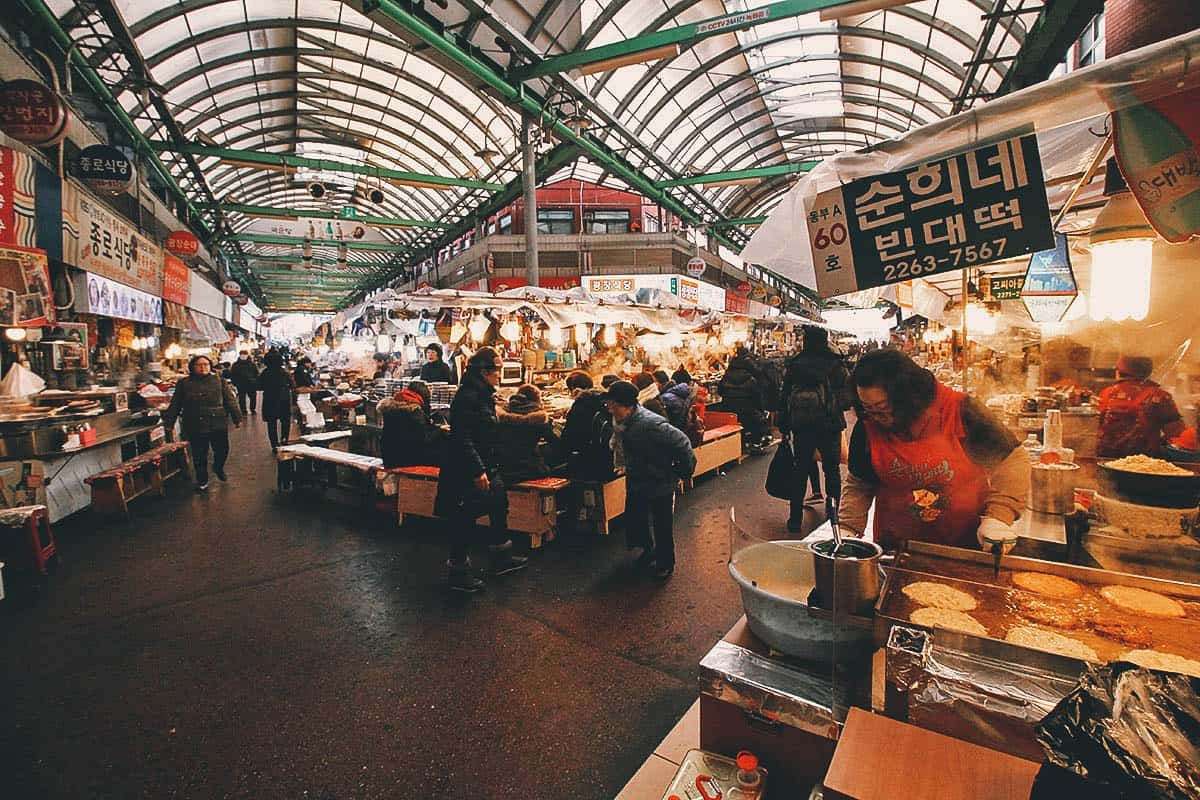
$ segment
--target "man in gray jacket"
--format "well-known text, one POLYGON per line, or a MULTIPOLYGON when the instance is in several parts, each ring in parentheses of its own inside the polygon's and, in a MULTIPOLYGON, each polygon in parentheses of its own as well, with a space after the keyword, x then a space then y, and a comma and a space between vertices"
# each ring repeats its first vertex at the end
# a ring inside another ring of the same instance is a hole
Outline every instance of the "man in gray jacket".
POLYGON ((611 385, 606 396, 607 404, 620 432, 626 463, 626 505, 625 516, 628 538, 632 545, 644 548, 638 563, 648 566, 652 564, 655 577, 664 581, 673 574, 675 559, 673 532, 673 505, 676 489, 682 480, 691 477, 697 461, 687 437, 664 418, 637 404, 638 390, 631 382, 619 381, 611 385))

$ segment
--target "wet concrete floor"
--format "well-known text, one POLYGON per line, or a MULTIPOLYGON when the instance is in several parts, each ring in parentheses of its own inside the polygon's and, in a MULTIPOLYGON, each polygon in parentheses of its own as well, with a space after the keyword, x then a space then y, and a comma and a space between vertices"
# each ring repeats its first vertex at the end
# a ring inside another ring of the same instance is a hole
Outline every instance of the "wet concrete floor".
POLYGON ((761 490, 770 456, 749 459, 722 477, 709 476, 678 503, 676 523, 678 563, 674 578, 662 585, 636 572, 621 535, 564 537, 535 553, 529 570, 492 581, 480 596, 463 596, 445 591, 440 524, 418 521, 397 529, 393 518, 311 494, 281 496, 261 419, 231 433, 230 481, 201 494, 175 480, 166 498, 135 501, 133 522, 98 520, 85 512, 54 527, 63 561, 32 609, 0 608, 0 798, 256 798, 444 798, 582 800, 612 798, 697 696, 696 663, 742 613, 736 587, 727 574, 729 507, 751 529, 781 538, 788 509, 761 490))

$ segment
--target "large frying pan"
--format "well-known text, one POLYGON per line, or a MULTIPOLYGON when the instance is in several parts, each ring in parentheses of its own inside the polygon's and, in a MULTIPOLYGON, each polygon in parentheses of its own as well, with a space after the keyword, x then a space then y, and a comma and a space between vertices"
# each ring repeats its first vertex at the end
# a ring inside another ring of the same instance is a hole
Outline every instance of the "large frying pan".
POLYGON ((1186 469, 1193 469, 1193 475, 1161 475, 1133 472, 1109 467, 1107 462, 1098 462, 1100 483, 1106 493, 1126 501, 1139 504, 1171 508, 1193 508, 1200 504, 1200 474, 1195 474, 1195 469, 1184 465, 1176 465, 1186 469))

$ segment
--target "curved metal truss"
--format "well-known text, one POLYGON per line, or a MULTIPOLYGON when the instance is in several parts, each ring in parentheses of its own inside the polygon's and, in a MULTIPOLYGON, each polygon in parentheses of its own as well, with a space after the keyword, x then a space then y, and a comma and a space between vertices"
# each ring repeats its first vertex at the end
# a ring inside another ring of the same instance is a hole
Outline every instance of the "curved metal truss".
MULTIPOLYGON (((259 265, 297 256, 298 243, 261 241, 253 208, 286 209, 294 215, 331 215, 347 205, 375 218, 436 222, 442 227, 381 227, 378 240, 395 248, 354 253, 345 275, 386 276, 471 226, 520 180, 519 112, 474 75, 363 9, 361 0, 82 0, 45 1, 70 36, 98 40, 84 52, 99 75, 127 74, 141 61, 142 80, 113 79, 112 93, 146 138, 162 145, 162 162, 237 244, 265 299, 294 292, 295 278, 259 265), (304 168, 266 168, 236 158, 237 150, 306 157, 456 179, 468 185, 435 186, 304 168), (87 27, 99 6, 121 23, 138 56, 132 60, 119 35, 104 36, 87 27), (326 196, 316 201, 306 190, 310 179, 328 184, 326 196), (198 141, 210 149, 193 153, 178 148, 198 141)), ((393 4, 453 37, 465 54, 532 95, 565 97, 592 122, 586 136, 663 191, 660 199, 691 211, 699 223, 752 218, 768 212, 798 176, 771 174, 750 185, 680 184, 679 178, 818 160, 839 151, 867 147, 945 116, 997 91, 1033 20, 1034 0, 921 0, 829 23, 808 13, 687 43, 677 55, 581 78, 573 72, 521 79, 521 70, 546 59, 766 5, 770 0, 447 0, 433 3, 393 0, 393 4)), ((627 186, 614 162, 561 166, 555 173, 627 186)), ((746 240, 734 225, 731 244, 746 240)), ((344 275, 326 290, 343 291, 344 275)))

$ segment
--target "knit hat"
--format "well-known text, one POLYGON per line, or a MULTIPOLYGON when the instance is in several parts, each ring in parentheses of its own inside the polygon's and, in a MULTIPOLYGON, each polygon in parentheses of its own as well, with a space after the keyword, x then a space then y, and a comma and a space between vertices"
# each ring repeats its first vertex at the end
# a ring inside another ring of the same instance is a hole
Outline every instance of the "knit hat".
POLYGON ((639 390, 646 388, 655 382, 655 378, 653 374, 647 372, 643 372, 634 375, 631 379, 632 384, 639 390))
POLYGON ((538 388, 530 384, 522 384, 509 400, 507 406, 508 411, 515 414, 526 414, 541 410, 541 394, 538 388))
POLYGON ((590 389, 594 387, 594 382, 589 374, 581 370, 575 370, 568 375, 565 381, 566 387, 570 390, 579 390, 590 389))
POLYGON ((1117 371, 1124 375, 1127 375, 1136 379, 1144 380, 1149 378, 1153 370, 1153 362, 1151 358, 1139 356, 1133 356, 1123 355, 1118 360, 1116 366, 1117 371))
POLYGON ((620 380, 618 376, 614 374, 605 374, 601 380, 601 388, 607 389, 620 380))
POLYGON ((424 400, 421 395, 409 388, 405 388, 395 393, 392 398, 398 402, 409 403, 423 406, 424 400))

